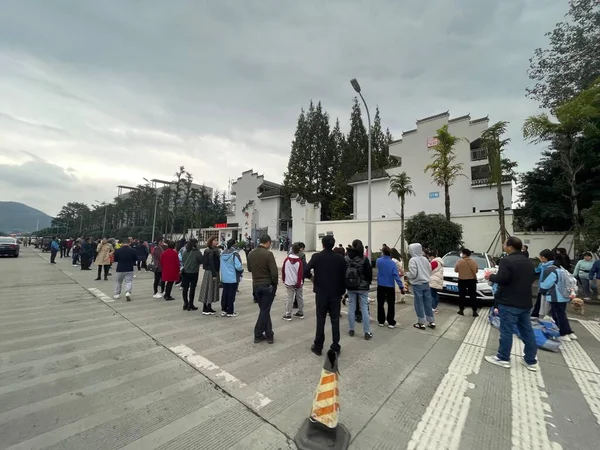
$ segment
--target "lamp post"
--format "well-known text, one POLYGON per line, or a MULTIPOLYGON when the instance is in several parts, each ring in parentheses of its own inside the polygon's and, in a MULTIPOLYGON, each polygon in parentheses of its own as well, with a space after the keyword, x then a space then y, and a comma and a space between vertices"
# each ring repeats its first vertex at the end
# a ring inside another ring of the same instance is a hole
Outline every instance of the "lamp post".
POLYGON ((97 200, 94 201, 104 207, 105 211, 104 212, 103 227, 102 234, 102 238, 105 238, 105 229, 107 216, 107 212, 108 206, 106 203, 107 202, 100 202, 97 200))
POLYGON ((354 77, 350 82, 353 88, 359 95, 365 107, 368 120, 368 170, 367 168, 368 182, 367 184, 368 188, 368 229, 367 244, 369 249, 368 253, 369 257, 369 261, 371 264, 373 251, 371 239, 372 237, 372 226, 371 217, 372 201, 371 197, 372 163, 371 138, 371 123, 369 110, 366 102, 361 92, 361 88, 357 80, 354 77))
MULTIPOLYGON (((153 220, 151 241, 154 242, 155 234, 155 229, 157 213, 158 193, 158 192, 155 186, 153 186, 153 187, 155 191, 155 202, 153 220)), ((144 178, 143 178, 146 182, 151 183, 148 179, 144 178)))

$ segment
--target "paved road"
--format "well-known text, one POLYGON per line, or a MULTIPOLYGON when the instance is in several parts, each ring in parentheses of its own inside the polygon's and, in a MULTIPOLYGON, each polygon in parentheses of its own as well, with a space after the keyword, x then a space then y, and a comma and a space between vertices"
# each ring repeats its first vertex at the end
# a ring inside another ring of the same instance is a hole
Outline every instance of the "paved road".
MULTIPOLYGON (((293 436, 308 414, 323 361, 308 351, 314 332, 314 297, 307 293, 306 320, 283 321, 282 295, 278 296, 274 307, 275 345, 252 343, 252 330, 257 312, 251 298, 249 281, 243 281, 237 303, 239 317, 230 319, 181 311, 181 303, 151 299, 151 274, 142 273, 135 279, 133 302, 112 301, 112 282, 94 281, 95 273, 82 271, 59 258, 57 266, 48 265, 48 255, 26 248, 18 259, 0 259, 0 449, 53 449, 294 449, 293 436)), ((572 323, 581 340, 564 345, 562 354, 540 353, 540 371, 532 374, 516 363, 509 371, 484 363, 483 354, 493 354, 498 335, 483 318, 457 317, 453 305, 442 305, 435 332, 413 330, 414 312, 409 304, 398 310, 399 329, 375 328, 373 341, 347 337, 345 320, 340 363, 341 421, 352 431, 352 449, 588 449, 597 448, 600 425, 600 323, 590 320, 572 323)))

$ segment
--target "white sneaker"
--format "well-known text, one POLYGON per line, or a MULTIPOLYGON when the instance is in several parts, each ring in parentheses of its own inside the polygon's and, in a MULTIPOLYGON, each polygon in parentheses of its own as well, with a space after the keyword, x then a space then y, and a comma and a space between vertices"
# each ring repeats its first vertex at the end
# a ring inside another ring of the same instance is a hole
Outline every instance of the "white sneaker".
POLYGON ((115 299, 120 299, 120 294, 117 294, 112 297, 115 299))
POLYGON ((125 296, 127 301, 131 301, 131 294, 130 292, 126 292, 125 296))
POLYGON ((388 325, 388 328, 391 329, 395 329, 396 327, 396 325, 388 325))
POLYGON ((237 317, 239 315, 238 312, 235 312, 231 314, 228 314, 225 316, 230 317, 237 317))
POLYGON ((577 340, 579 338, 573 333, 569 334, 568 337, 569 337, 571 341, 577 340))
POLYGON ((137 274, 136 276, 134 273, 133 278, 137 278, 137 274))
POLYGON ((510 369, 511 366, 509 361, 506 361, 500 360, 497 356, 493 355, 495 356, 485 356, 485 360, 490 363, 504 368, 510 369))
POLYGON ((221 317, 226 317, 227 315, 228 314, 224 311, 221 312, 221 317))
POLYGON ((156 299, 164 297, 163 296, 163 294, 157 293, 153 295, 153 298, 157 298, 156 299))
POLYGON ((537 368, 538 364, 529 364, 523 359, 521 359, 522 364, 530 371, 533 372, 537 372, 537 368))
POLYGON ((571 340, 569 336, 567 335, 563 336, 560 336, 558 339, 559 341, 564 342, 570 342, 571 340))

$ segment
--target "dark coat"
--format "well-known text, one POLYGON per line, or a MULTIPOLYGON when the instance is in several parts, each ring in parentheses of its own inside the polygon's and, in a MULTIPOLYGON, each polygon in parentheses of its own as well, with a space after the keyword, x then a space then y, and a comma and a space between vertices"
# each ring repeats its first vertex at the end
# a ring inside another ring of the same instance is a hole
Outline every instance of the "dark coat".
POLYGON ((311 278, 313 282, 313 290, 319 297, 328 298, 341 298, 344 294, 346 290, 345 285, 346 263, 344 257, 330 250, 324 250, 311 256, 311 259, 305 267, 304 274, 306 278, 311 278))
POLYGON ((532 294, 532 284, 538 276, 531 261, 521 252, 514 252, 499 260, 498 273, 490 275, 489 280, 494 283, 498 283, 498 289, 495 295, 496 302, 501 305, 509 306, 522 309, 530 309, 533 307, 532 294))

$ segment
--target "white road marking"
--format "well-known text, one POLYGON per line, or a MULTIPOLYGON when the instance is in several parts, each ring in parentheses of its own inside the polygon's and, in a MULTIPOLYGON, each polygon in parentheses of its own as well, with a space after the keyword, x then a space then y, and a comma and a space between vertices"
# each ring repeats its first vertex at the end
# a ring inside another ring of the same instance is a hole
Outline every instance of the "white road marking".
POLYGON ((556 426, 547 420, 553 418, 539 363, 537 372, 530 372, 522 363, 524 346, 522 341, 514 334, 511 363, 511 394, 512 416, 512 450, 529 450, 534 448, 559 450, 563 447, 549 438, 547 427, 548 422, 552 427, 556 426))
POLYGON ((579 320, 579 323, 586 328, 586 330, 590 332, 596 339, 596 340, 600 341, 600 322, 595 321, 579 320))
POLYGON ((474 322, 452 361, 446 374, 437 388, 408 445, 408 450, 442 448, 450 450, 458 450, 460 446, 460 440, 468 415, 471 399, 465 395, 469 389, 473 389, 474 385, 467 381, 468 377, 479 372, 490 330, 490 326, 487 319, 488 311, 482 311, 479 316, 474 322))
POLYGON ((216 365, 207 359, 195 353, 195 351, 184 345, 171 347, 170 350, 200 370, 200 372, 227 391, 236 391, 236 398, 258 411, 273 401, 259 392, 251 391, 249 386, 231 374, 221 369, 216 365))
POLYGON ((106 303, 111 303, 115 301, 115 300, 111 298, 98 289, 96 288, 89 288, 88 291, 94 295, 96 297, 102 301, 106 303))
POLYGON ((576 341, 563 343, 561 347, 563 356, 579 388, 590 408, 592 413, 595 417, 598 424, 600 425, 600 370, 580 344, 576 341))

